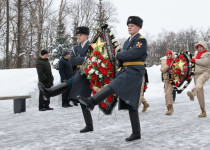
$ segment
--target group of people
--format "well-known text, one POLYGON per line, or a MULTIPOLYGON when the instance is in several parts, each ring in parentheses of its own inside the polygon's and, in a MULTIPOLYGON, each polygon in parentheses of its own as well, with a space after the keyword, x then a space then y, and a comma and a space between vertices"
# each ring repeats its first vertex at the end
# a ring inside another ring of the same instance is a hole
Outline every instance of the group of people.
MULTIPOLYGON (((142 112, 145 112, 149 106, 143 95, 144 92, 147 88, 148 78, 147 73, 145 67, 145 63, 147 56, 147 42, 145 38, 141 36, 139 32, 143 25, 143 21, 140 17, 136 16, 130 16, 127 21, 128 31, 130 36, 125 42, 121 51, 117 52, 115 56, 116 59, 122 62, 122 69, 118 72, 113 80, 106 86, 94 95, 91 95, 90 83, 85 74, 81 75, 79 71, 81 66, 85 60, 88 52, 90 42, 88 40, 89 28, 84 26, 79 27, 75 30, 80 44, 74 47, 71 53, 68 57, 70 64, 77 69, 74 72, 73 77, 71 73, 68 78, 61 75, 61 84, 53 86, 53 78, 51 75, 47 76, 42 74, 39 68, 41 68, 43 72, 47 72, 51 73, 50 69, 46 70, 40 67, 39 63, 37 63, 37 68, 39 79, 38 86, 40 90, 40 98, 44 100, 44 105, 45 109, 49 108, 49 102, 50 97, 55 96, 59 94, 67 92, 68 89, 70 89, 70 98, 80 103, 83 115, 85 122, 85 127, 79 131, 83 133, 89 132, 94 130, 92 118, 91 113, 95 106, 114 93, 119 96, 119 109, 128 109, 131 124, 132 132, 130 136, 125 141, 131 141, 141 139, 141 131, 139 118, 138 113, 138 109, 142 102, 143 106, 142 112), (46 82, 47 78, 50 82, 46 82)), ((166 98, 166 105, 168 109, 167 115, 172 114, 173 110, 173 94, 172 96, 173 89, 171 85, 167 76, 168 66, 170 66, 173 54, 170 50, 167 54, 166 68, 161 68, 161 70, 164 74, 164 79, 166 98)), ((42 54, 44 53, 42 50, 40 59, 48 59, 42 54)), ((201 62, 196 57, 195 61, 198 66, 201 62)), ((48 60, 44 60, 47 62, 45 66, 49 66, 48 60)), ((199 59, 203 59, 202 55, 199 59)), ((199 91, 197 87, 196 92, 199 91)), ((204 76, 206 77, 207 72, 204 76)), ((206 56, 208 59, 208 55, 206 56)))
MULTIPOLYGON (((53 86, 54 77, 53 77, 51 69, 51 66, 48 60, 48 51, 44 49, 45 50, 42 50, 40 54, 40 58, 38 60, 36 65, 39 81, 40 82, 47 88, 49 88, 53 86)), ((71 63, 69 62, 70 58, 70 53, 66 51, 64 51, 61 58, 59 62, 59 72, 61 80, 61 83, 65 82, 73 76, 73 69, 71 63)), ((70 98, 70 96, 71 88, 67 88, 65 92, 62 93, 62 107, 67 108, 67 107, 71 107, 74 106, 70 104, 70 100, 72 101, 75 106, 77 106, 78 105, 76 101, 76 100, 70 98)), ((44 99, 43 96, 42 92, 40 92, 39 97, 39 111, 53 110, 54 109, 49 106, 50 102, 50 99, 44 99)))
MULTIPOLYGON (((201 111, 201 114, 198 115, 199 119, 200 118, 208 117, 207 116, 205 108, 205 100, 203 87, 205 83, 210 77, 210 52, 208 52, 208 49, 207 42, 203 41, 199 41, 195 46, 195 49, 197 52, 190 61, 195 64, 194 81, 195 85, 193 89, 187 92, 188 97, 193 101, 195 96, 197 95, 197 98, 199 102, 201 111)), ((170 115, 174 112, 173 105, 173 87, 170 81, 169 76, 169 68, 173 61, 174 57, 174 52, 173 52, 170 50, 169 49, 166 53, 166 57, 167 59, 165 63, 161 65, 161 69, 160 70, 163 74, 164 85, 165 99, 167 110, 166 115, 170 115)))

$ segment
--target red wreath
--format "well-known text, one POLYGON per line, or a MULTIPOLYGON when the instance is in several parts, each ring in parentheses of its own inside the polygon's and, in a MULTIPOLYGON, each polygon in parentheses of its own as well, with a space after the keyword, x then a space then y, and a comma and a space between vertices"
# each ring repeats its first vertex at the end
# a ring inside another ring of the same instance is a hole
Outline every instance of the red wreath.
MULTIPOLYGON (((101 89, 105 86, 109 84, 114 77, 114 69, 110 62, 108 58, 103 56, 102 54, 103 53, 99 51, 99 47, 96 47, 93 51, 89 56, 89 57, 86 61, 86 62, 84 70, 88 80, 89 78, 90 82, 90 88, 92 89, 92 93, 93 95, 97 93, 95 90, 97 87, 97 89, 101 89)), ((114 99, 115 95, 116 94, 113 94, 103 101, 100 105, 102 109, 107 109, 112 103, 114 99)))

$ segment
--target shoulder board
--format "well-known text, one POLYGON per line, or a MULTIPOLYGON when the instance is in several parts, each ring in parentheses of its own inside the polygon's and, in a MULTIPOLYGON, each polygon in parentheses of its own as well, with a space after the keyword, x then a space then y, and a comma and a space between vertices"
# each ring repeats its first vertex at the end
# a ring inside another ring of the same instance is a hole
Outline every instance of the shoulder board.
POLYGON ((143 36, 139 36, 140 39, 145 38, 143 36))

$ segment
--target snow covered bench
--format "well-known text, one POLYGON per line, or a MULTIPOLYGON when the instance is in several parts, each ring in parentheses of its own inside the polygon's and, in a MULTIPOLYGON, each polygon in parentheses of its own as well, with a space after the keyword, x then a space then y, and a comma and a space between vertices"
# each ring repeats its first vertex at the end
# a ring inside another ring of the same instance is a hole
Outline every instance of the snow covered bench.
POLYGON ((14 113, 18 113, 25 112, 26 110, 26 104, 25 99, 30 98, 32 97, 29 95, 22 95, 20 96, 8 96, 0 97, 0 100, 15 100, 13 101, 14 107, 13 105, 14 109, 14 113))

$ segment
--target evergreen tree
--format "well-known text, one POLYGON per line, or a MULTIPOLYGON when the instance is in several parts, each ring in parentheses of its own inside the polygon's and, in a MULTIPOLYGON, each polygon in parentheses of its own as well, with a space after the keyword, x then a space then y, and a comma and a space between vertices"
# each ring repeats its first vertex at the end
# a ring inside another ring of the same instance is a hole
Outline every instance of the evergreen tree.
POLYGON ((69 41, 69 35, 65 34, 65 29, 64 24, 60 22, 57 28, 57 35, 55 43, 53 43, 51 47, 52 49, 52 56, 54 60, 53 63, 53 67, 58 70, 59 59, 62 57, 62 53, 65 51, 70 51, 70 50, 72 46, 69 41))

